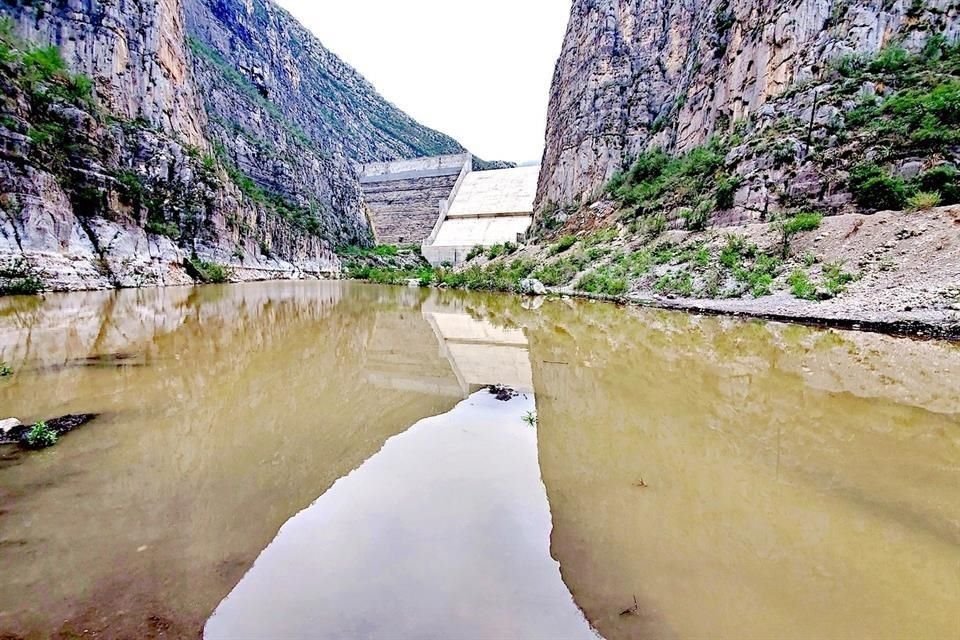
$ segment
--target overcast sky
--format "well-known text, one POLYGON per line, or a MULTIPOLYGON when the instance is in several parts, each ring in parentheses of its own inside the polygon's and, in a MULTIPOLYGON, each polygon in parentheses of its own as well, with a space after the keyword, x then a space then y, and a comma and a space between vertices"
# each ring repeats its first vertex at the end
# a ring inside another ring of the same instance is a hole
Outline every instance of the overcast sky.
POLYGON ((451 135, 483 159, 522 162, 541 159, 550 82, 570 11, 570 0, 485 0, 479 3, 448 0, 276 0, 318 36, 322 43, 364 75, 387 99, 425 125, 451 135))

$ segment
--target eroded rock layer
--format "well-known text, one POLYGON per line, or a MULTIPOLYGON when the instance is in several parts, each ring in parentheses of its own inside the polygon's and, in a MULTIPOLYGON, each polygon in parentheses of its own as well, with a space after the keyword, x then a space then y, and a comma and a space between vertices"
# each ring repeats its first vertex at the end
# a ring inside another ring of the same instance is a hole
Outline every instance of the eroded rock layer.
MULTIPOLYGON (((838 122, 845 105, 823 102, 833 88, 829 72, 843 59, 872 56, 891 44, 919 52, 933 35, 952 42, 960 33, 957 4, 952 0, 930 0, 883 2, 860 0, 800 0, 794 3, 717 0, 682 2, 670 0, 574 0, 571 18, 553 81, 538 202, 542 206, 549 202, 564 204, 591 197, 612 175, 641 152, 657 147, 680 153, 705 142, 712 134, 732 132, 738 123, 749 123, 747 134, 765 129, 788 117, 821 130, 838 122)), ((812 140, 799 136, 788 163, 771 148, 738 160, 736 172, 748 184, 738 198, 737 208, 755 219, 769 207, 767 194, 794 177, 828 185, 832 176, 807 161, 812 140), (791 171, 777 171, 777 164, 794 164, 791 171)))

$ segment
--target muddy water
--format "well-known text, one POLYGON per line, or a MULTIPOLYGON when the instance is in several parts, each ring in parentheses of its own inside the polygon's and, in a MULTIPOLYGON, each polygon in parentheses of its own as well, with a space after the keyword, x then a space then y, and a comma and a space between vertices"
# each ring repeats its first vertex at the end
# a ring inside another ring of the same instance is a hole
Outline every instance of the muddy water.
POLYGON ((88 411, 102 416, 46 453, 28 454, 0 448, 0 637, 211 637, 381 637, 668 638, 711 637, 946 638, 960 629, 960 351, 954 345, 586 304, 331 283, 273 283, 241 286, 77 294, 0 301, 0 354, 18 373, 0 382, 0 414, 32 420, 88 411), (478 391, 500 382, 526 392, 506 403, 478 391), (538 415, 536 428, 523 422, 529 411, 538 415))

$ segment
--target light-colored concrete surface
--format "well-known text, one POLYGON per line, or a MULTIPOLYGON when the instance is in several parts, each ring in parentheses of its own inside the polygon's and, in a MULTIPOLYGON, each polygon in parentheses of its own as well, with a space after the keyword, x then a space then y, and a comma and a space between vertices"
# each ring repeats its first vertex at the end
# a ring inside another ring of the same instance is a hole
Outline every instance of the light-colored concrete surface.
POLYGON ((539 174, 539 166, 477 172, 473 172, 466 177, 448 213, 448 218, 511 214, 523 213, 532 215, 539 174))
POLYGON ((435 242, 434 246, 490 246, 498 243, 509 242, 516 242, 519 234, 525 234, 533 219, 531 215, 511 215, 507 217, 483 217, 447 219, 442 226, 435 242))
POLYGON ((466 161, 472 162, 472 154, 452 155, 398 160, 389 162, 368 163, 362 166, 361 173, 361 182, 371 182, 381 180, 401 179, 419 174, 438 175, 459 174, 466 161))
POLYGON ((517 242, 527 231, 532 223, 532 216, 539 172, 538 166, 470 173, 463 178, 462 183, 455 192, 446 215, 440 224, 422 246, 423 255, 434 266, 450 263, 455 265, 464 261, 472 248, 478 246, 487 247, 508 242, 517 242))

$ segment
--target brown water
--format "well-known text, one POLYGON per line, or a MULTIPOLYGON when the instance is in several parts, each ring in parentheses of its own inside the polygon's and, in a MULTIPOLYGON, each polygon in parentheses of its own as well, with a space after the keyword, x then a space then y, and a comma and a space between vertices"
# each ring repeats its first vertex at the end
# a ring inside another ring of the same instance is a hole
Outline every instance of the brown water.
POLYGON ((0 470, 0 637, 199 637, 306 637, 583 638, 598 633, 606 638, 959 638, 960 621, 960 349, 949 344, 579 303, 334 283, 272 283, 239 286, 56 295, 45 299, 0 299, 0 357, 18 372, 0 383, 0 414, 34 420, 83 411, 103 416, 42 454, 3 450, 0 470), (499 381, 526 393, 505 404, 478 390, 499 381), (522 420, 535 407, 537 428, 522 420))

